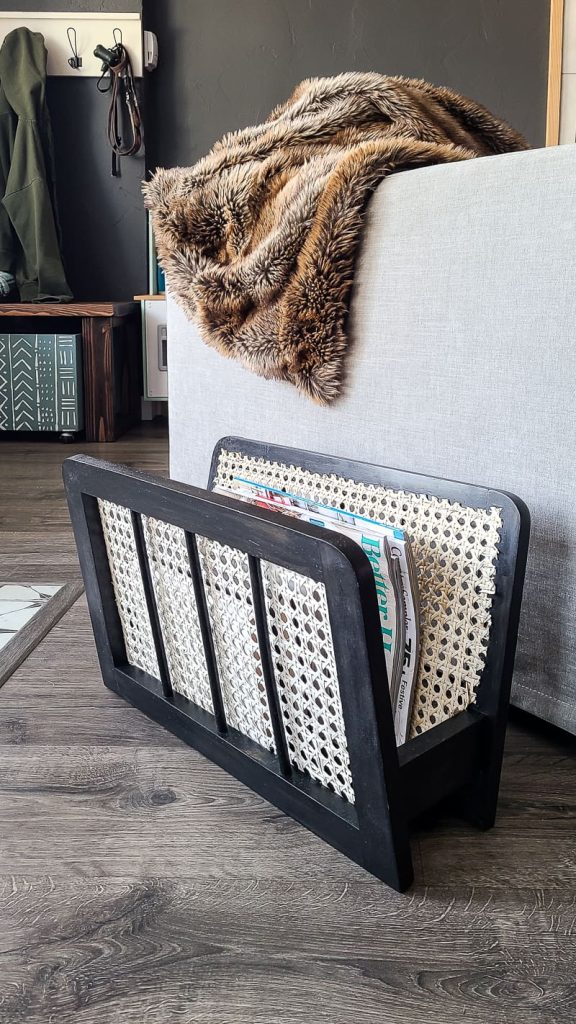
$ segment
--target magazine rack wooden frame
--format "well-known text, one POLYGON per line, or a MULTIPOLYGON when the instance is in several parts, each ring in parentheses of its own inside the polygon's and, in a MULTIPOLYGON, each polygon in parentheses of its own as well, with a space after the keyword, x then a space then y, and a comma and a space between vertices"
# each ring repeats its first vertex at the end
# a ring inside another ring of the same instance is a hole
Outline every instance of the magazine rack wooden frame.
POLYGON ((421 494, 440 496, 478 508, 497 506, 503 511, 489 647, 476 702, 468 709, 397 748, 388 690, 373 573, 362 549, 347 537, 201 489, 154 477, 80 455, 64 461, 64 479, 104 684, 395 889, 404 891, 413 879, 408 827, 414 818, 454 793, 461 797, 462 816, 483 828, 494 822, 529 531, 529 516, 522 501, 503 492, 229 437, 218 443, 210 472, 213 480, 221 449, 240 451, 271 460, 421 494), (264 561, 316 580, 325 587, 354 795, 353 804, 294 768, 289 759, 273 669, 261 569, 264 561), (247 555, 258 644, 273 732, 275 753, 230 726, 226 718, 196 538, 208 538, 247 555), (142 524, 142 516, 168 523, 184 531, 213 704, 213 715, 172 689, 142 524), (158 678, 129 664, 100 515, 99 498, 129 510, 159 668, 158 678))

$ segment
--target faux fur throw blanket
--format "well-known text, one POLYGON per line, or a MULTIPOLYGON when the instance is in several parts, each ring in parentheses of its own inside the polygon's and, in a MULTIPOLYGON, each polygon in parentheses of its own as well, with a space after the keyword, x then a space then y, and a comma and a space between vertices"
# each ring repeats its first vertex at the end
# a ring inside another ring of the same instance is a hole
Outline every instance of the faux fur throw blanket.
POLYGON ((309 79, 300 84, 286 103, 276 108, 263 124, 226 135, 204 158, 190 168, 160 169, 144 188, 145 201, 152 214, 159 259, 172 294, 198 326, 205 341, 264 377, 286 380, 320 403, 330 403, 342 391, 348 342, 346 324, 355 261, 367 199, 386 175, 405 169, 528 148, 524 138, 484 108, 449 90, 413 80, 370 73, 348 73, 333 78, 309 79))

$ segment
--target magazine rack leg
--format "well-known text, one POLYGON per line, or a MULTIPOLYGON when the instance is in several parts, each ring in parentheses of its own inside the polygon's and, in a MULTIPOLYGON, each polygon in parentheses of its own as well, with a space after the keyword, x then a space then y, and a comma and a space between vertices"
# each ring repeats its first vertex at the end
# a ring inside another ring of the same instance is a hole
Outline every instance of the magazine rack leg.
POLYGON ((409 840, 403 828, 398 830, 391 825, 386 835, 381 835, 379 841, 377 850, 372 843, 372 851, 367 853, 363 866, 370 872, 398 892, 405 892, 412 885, 414 878, 414 872, 409 840))
POLYGON ((495 825, 509 705, 523 592, 524 572, 527 558, 530 532, 530 514, 521 499, 515 499, 518 521, 517 549, 513 560, 508 550, 502 554, 501 559, 513 584, 493 615, 496 620, 504 617, 506 622, 505 639, 499 650, 493 644, 489 657, 493 659, 495 670, 487 673, 477 697, 476 704, 478 711, 485 717, 488 733, 483 749, 480 771, 475 781, 465 789, 460 804, 460 812, 464 818, 482 830, 489 829, 495 825))
POLYGON ((459 793, 455 803, 459 816, 479 830, 486 831, 494 827, 497 813, 499 774, 495 785, 490 777, 490 773, 486 771, 481 773, 478 780, 466 787, 459 793))
POLYGON ((460 792, 457 802, 458 811, 461 817, 480 830, 488 830, 494 826, 497 812, 498 797, 503 754, 505 724, 492 721, 489 726, 491 735, 487 735, 481 757, 482 764, 476 778, 460 792))

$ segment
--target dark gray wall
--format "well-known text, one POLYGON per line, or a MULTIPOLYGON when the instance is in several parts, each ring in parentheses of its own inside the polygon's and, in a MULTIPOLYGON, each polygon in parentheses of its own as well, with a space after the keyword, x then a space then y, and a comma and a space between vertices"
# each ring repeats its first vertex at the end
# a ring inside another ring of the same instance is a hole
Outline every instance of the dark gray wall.
POLYGON ((76 298, 97 301, 128 299, 147 290, 147 255, 146 218, 141 195, 141 183, 145 173, 144 153, 120 159, 121 178, 111 176, 111 150, 105 133, 109 98, 97 92, 95 79, 54 78, 48 79, 47 94, 54 136, 57 198, 62 234, 62 250, 69 284, 76 298))
POLYGON ((144 24, 158 33, 160 66, 148 80, 147 166, 186 164, 195 161, 225 132, 259 121, 305 77, 330 75, 347 70, 368 70, 419 77, 454 88, 483 103, 523 132, 534 146, 544 143, 549 13, 549 0, 144 0, 144 24))
MULTIPOLYGON (((135 294, 147 291, 146 220, 141 197, 141 181, 144 176, 144 155, 121 159, 121 178, 111 177, 111 153, 106 136, 106 122, 109 99, 96 90, 96 79, 75 79, 71 77, 49 77, 47 85, 47 96, 53 128, 55 146, 56 188, 62 232, 62 249, 68 280, 76 299, 95 300, 129 299, 135 294)), ((43 11, 140 11, 142 0, 10 0, 0 3, 1 10, 43 11)))

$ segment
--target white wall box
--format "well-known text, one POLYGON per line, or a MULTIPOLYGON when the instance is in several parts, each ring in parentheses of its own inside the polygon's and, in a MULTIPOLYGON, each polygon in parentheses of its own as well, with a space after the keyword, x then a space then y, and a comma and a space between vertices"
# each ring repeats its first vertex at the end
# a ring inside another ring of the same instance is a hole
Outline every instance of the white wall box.
POLYGON ((163 296, 146 299, 142 303, 142 323, 144 367, 144 398, 148 400, 166 400, 168 396, 167 347, 167 324, 166 301, 163 296))

